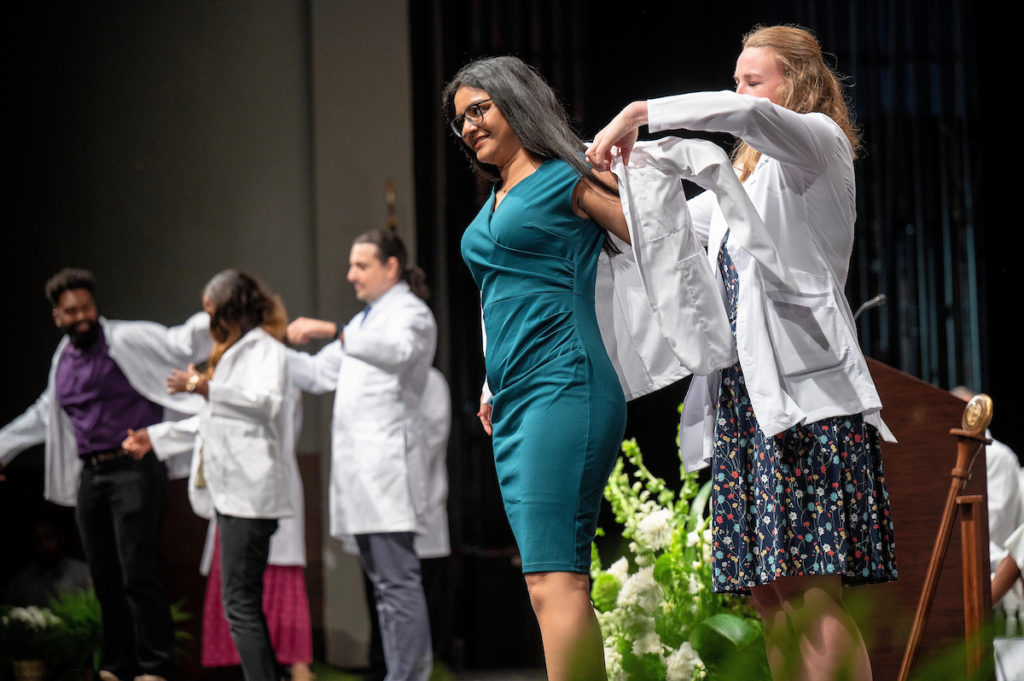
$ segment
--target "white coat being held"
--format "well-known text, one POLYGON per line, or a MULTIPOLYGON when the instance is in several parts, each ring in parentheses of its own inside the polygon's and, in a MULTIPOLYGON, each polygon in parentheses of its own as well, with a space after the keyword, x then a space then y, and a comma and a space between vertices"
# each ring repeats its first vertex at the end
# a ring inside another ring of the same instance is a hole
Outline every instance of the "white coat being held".
POLYGON ((194 512, 209 519, 215 512, 243 518, 278 518, 292 515, 294 511, 289 490, 289 473, 283 456, 284 440, 292 431, 286 421, 294 417, 283 405, 288 386, 284 345, 259 327, 252 329, 224 352, 209 383, 209 398, 198 416, 179 422, 165 422, 148 428, 149 438, 158 457, 163 458, 194 448, 189 484, 189 496, 194 512))
POLYGON ((422 531, 422 517, 429 505, 425 470, 421 470, 426 457, 419 450, 426 445, 421 432, 421 402, 436 347, 436 323, 427 305, 412 292, 406 281, 399 281, 347 324, 343 330, 344 344, 336 339, 315 355, 288 350, 288 370, 296 386, 309 393, 335 392, 332 431, 332 469, 329 498, 331 536, 359 534, 422 531))
MULTIPOLYGON (((789 282, 777 281, 754 255, 730 238, 726 246, 737 270, 740 288, 737 307, 736 350, 755 414, 765 435, 771 437, 794 425, 842 415, 860 414, 887 439, 893 438, 879 416, 881 404, 858 343, 853 319, 844 291, 853 244, 856 209, 852 146, 840 126, 822 113, 797 114, 764 98, 722 91, 668 97, 648 102, 650 131, 681 129, 730 132, 763 154, 743 186, 763 222, 765 233, 788 272, 789 282)), ((709 459, 718 373, 693 381, 685 402, 681 438, 684 453, 702 452, 704 461, 709 459)), ((714 264, 727 228, 720 211, 714 210, 709 196, 689 203, 695 231, 708 242, 708 260, 714 264)))

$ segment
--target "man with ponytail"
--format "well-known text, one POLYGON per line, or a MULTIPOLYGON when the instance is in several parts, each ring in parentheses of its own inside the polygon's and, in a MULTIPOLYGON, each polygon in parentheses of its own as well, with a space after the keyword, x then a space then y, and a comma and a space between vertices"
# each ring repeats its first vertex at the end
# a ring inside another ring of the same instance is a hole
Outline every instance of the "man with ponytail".
POLYGON ((368 306, 345 325, 323 320, 298 318, 288 326, 288 340, 301 345, 312 339, 335 339, 315 355, 290 350, 288 368, 295 385, 311 393, 335 392, 332 432, 332 466, 330 492, 330 531, 337 539, 354 535, 363 567, 375 587, 388 681, 426 681, 431 671, 431 642, 428 613, 414 541, 429 506, 426 471, 420 469, 425 459, 420 449, 426 445, 419 412, 436 346, 436 322, 423 300, 427 294, 423 271, 408 266, 406 248, 396 233, 375 229, 356 238, 350 252, 348 279, 358 299, 368 306))

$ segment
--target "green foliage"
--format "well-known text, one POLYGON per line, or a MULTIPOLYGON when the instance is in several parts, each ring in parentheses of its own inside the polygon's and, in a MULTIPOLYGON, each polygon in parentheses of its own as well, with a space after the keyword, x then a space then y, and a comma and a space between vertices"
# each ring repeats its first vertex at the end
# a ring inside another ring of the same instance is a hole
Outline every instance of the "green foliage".
POLYGON ((771 678, 764 650, 763 630, 759 621, 738 616, 734 614, 722 612, 707 618, 696 627, 691 638, 693 646, 707 663, 710 676, 720 678, 771 678))
POLYGON ((62 669, 70 675, 84 668, 97 669, 101 660, 102 626, 100 606, 93 589, 87 589, 62 592, 50 602, 50 608, 61 620, 62 624, 58 643, 60 664, 49 663, 51 674, 56 678, 60 678, 62 669))
POLYGON ((605 612, 612 610, 615 606, 618 595, 622 585, 620 581, 612 575, 606 574, 599 574, 593 583, 592 592, 592 599, 596 608, 600 611, 605 612))
POLYGON ((604 491, 628 544, 628 554, 605 569, 594 547, 592 596, 605 640, 605 656, 610 681, 686 681, 723 678, 768 679, 762 631, 755 613, 738 598, 712 593, 710 520, 704 517, 710 494, 710 483, 699 486, 696 474, 682 473, 678 494, 648 470, 635 440, 627 440, 604 491))

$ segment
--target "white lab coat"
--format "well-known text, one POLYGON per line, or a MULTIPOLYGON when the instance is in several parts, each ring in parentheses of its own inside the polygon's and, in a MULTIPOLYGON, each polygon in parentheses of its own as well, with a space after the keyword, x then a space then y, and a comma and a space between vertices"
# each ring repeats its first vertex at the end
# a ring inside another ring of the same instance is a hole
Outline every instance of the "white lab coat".
POLYGON ((329 496, 330 510, 330 533, 337 538, 353 534, 419 531, 428 505, 428 482, 423 467, 425 458, 419 451, 426 443, 420 431, 420 407, 436 345, 436 323, 427 305, 412 293, 407 283, 400 281, 377 300, 366 315, 358 313, 344 329, 344 348, 338 340, 327 345, 317 355, 288 351, 288 368, 295 385, 309 393, 335 392, 332 432, 332 465, 329 496))
MULTIPOLYGON (((282 408, 288 416, 282 419, 283 434, 281 442, 282 450, 282 460, 287 471, 289 496, 295 514, 279 519, 278 527, 271 537, 268 561, 268 565, 289 566, 306 566, 306 553, 304 515, 304 498, 303 485, 297 461, 296 448, 302 425, 302 407, 301 392, 293 386, 287 392, 282 408)), ((216 517, 210 519, 205 543, 200 565, 200 573, 208 576, 213 556, 214 542, 216 534, 216 517)))
POLYGON ((284 456, 286 435, 294 431, 288 423, 293 417, 283 404, 288 387, 284 345, 258 327, 249 331, 223 354, 209 383, 209 396, 198 415, 183 421, 155 424, 147 429, 155 453, 162 459, 193 450, 189 485, 189 497, 195 513, 208 519, 216 512, 243 518, 280 518, 294 514, 289 487, 288 467, 284 456), (197 486, 200 462, 206 487, 197 486))
MULTIPOLYGON (((164 418, 172 419, 199 412, 203 401, 200 396, 185 394, 169 395, 166 390, 166 379, 173 369, 185 367, 191 362, 200 362, 208 356, 211 346, 208 315, 197 312, 182 325, 169 328, 157 323, 145 321, 124 321, 99 319, 112 358, 124 374, 130 385, 142 396, 164 407, 164 418)), ((66 506, 75 506, 82 463, 78 457, 74 430, 66 413, 60 406, 55 391, 55 374, 61 356, 69 340, 66 336, 61 340, 53 357, 46 389, 33 405, 0 431, 0 460, 5 466, 19 453, 30 447, 45 442, 44 469, 44 497, 54 503, 66 506)), ((168 474, 172 479, 185 477, 190 462, 186 456, 167 460, 168 474)))
MULTIPOLYGON (((689 179, 715 195, 739 242, 760 259, 771 280, 792 288, 792 278, 768 237, 759 216, 734 173, 727 155, 716 145, 705 141, 667 138, 657 141, 636 143, 629 167, 616 156, 610 168, 617 176, 622 208, 631 237, 629 245, 609 235, 621 252, 611 257, 600 254, 595 287, 596 313, 603 341, 628 401, 671 384, 691 374, 709 374, 736 362, 736 352, 716 273, 707 260, 706 247, 694 231, 680 179, 689 179)), ((485 382, 483 395, 491 395, 485 382)))
MULTIPOLYGON (((430 368, 420 405, 419 431, 423 446, 415 448, 409 454, 423 457, 421 467, 426 485, 426 507, 419 515, 419 524, 414 540, 414 550, 420 559, 440 558, 450 555, 450 538, 447 509, 448 486, 447 449, 451 423, 451 405, 449 388, 443 374, 435 368, 430 368)), ((360 553, 354 535, 342 535, 340 539, 346 552, 353 554, 360 553)))
MULTIPOLYGON (((726 246, 738 272, 740 285, 737 315, 736 349, 755 414, 765 436, 773 436, 799 423, 812 422, 828 417, 859 413, 888 440, 894 439, 879 416, 881 404, 858 344, 851 310, 843 293, 854 236, 855 186, 850 143, 840 128, 823 113, 798 114, 765 99, 723 91, 668 97, 648 102, 650 130, 683 129, 731 132, 764 154, 743 187, 761 218, 762 243, 775 245, 767 252, 781 261, 764 260, 765 251, 754 250, 741 238, 731 238, 726 246)), ((685 401, 680 442, 688 471, 710 460, 718 373, 713 372, 705 378, 695 378, 685 401)), ((722 209, 710 210, 709 199, 694 202, 695 232, 709 245, 706 257, 713 266, 728 224, 722 209)))
POLYGON ((447 509, 448 485, 447 454, 451 422, 451 400, 448 385, 442 373, 435 368, 430 368, 420 407, 420 435, 423 445, 415 451, 424 457, 421 467, 427 485, 425 510, 421 515, 421 526, 413 544, 419 558, 438 558, 451 555, 447 509))
POLYGON ((1006 553, 1004 546, 1014 531, 1024 523, 1024 500, 1021 487, 1021 471, 1017 456, 1008 446, 992 437, 989 431, 985 435, 993 440, 986 448, 986 470, 990 549, 990 558, 993 573, 1006 553))

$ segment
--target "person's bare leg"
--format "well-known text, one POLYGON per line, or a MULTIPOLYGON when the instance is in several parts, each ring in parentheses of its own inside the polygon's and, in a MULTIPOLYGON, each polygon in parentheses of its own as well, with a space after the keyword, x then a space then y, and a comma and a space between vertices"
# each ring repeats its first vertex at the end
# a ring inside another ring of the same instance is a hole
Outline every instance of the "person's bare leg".
POLYGON ((782 609, 786 612, 798 649, 796 653, 800 659, 799 671, 794 677, 803 681, 832 681, 836 679, 847 679, 851 681, 871 681, 872 673, 866 647, 856 623, 844 606, 841 598, 842 586, 839 576, 806 576, 781 578, 772 583, 782 609))
POLYGON ((316 677, 313 673, 310 664, 305 662, 296 662, 291 665, 291 681, 314 681, 316 677))
POLYGON ((604 681, 606 677, 603 652, 603 640, 590 597, 588 575, 566 572, 544 572, 525 575, 532 604, 540 626, 549 681, 604 681))
POLYGON ((1021 572, 1012 555, 1008 555, 1000 562, 992 579, 991 589, 992 595, 992 606, 996 605, 1006 594, 1022 576, 1021 572))
POLYGON ((793 672, 798 661, 797 647, 787 616, 772 585, 756 586, 751 589, 751 601, 761 618, 764 628, 766 655, 773 679, 793 679, 793 672))

